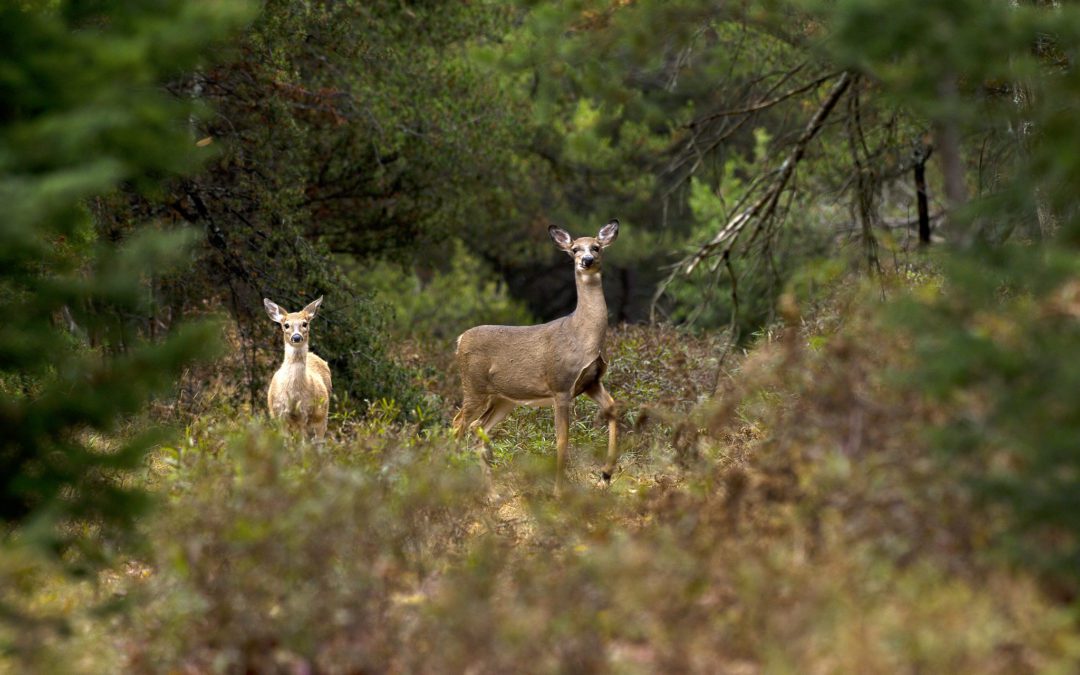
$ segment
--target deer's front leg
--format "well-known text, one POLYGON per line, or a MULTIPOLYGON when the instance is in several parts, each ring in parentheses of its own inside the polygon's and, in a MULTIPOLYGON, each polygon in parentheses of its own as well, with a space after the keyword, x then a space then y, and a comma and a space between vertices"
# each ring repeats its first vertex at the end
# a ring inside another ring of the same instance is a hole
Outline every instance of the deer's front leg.
POLYGON ((608 422, 609 433, 607 459, 601 474, 605 484, 610 482, 618 457, 617 434, 618 405, 601 383, 597 382, 595 386, 586 392, 601 408, 602 415, 608 422))
POLYGON ((312 429, 310 425, 310 418, 306 413, 293 418, 292 427, 292 433, 297 439, 304 440, 310 440, 312 436, 312 429))
POLYGON ((569 432, 569 416, 571 399, 569 395, 557 395, 554 400, 554 416, 556 436, 557 456, 555 486, 555 496, 559 497, 564 489, 564 479, 569 432))
POLYGON ((322 412, 318 417, 313 417, 310 423, 314 442, 321 445, 325 442, 325 436, 328 425, 328 415, 326 412, 322 412))

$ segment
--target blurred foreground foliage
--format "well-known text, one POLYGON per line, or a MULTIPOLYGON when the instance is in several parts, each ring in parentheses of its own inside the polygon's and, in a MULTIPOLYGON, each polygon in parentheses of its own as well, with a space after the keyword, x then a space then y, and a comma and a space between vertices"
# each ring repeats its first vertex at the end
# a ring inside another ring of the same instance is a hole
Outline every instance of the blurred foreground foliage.
MULTIPOLYGON (((850 296, 810 318, 793 313, 744 358, 725 367, 715 399, 715 343, 665 329, 626 328, 613 335, 612 390, 645 418, 625 432, 627 453, 609 492, 591 485, 604 450, 604 429, 590 401, 577 404, 570 475, 577 488, 561 503, 549 498, 552 466, 550 414, 516 415, 498 441, 495 503, 489 501, 474 455, 439 431, 402 427, 391 416, 338 420, 337 436, 322 447, 296 444, 263 427, 210 415, 189 427, 184 443, 158 451, 141 480, 167 498, 163 508, 144 522, 151 553, 102 578, 102 590, 130 604, 124 615, 78 620, 68 640, 42 643, 29 663, 41 669, 79 664, 83 670, 269 672, 324 671, 475 672, 702 672, 763 670, 1065 672, 1080 654, 1080 638, 1070 613, 1047 596, 1030 573, 1002 566, 988 546, 1003 526, 976 511, 955 467, 941 462, 920 430, 943 409, 893 381, 888 368, 911 358, 902 335, 874 316, 850 322, 839 311, 850 296), (636 367, 657 358, 654 378, 639 378, 636 367)), ((85 590, 53 581, 33 596, 33 602, 78 605, 85 590)))
MULTIPOLYGON (((163 436, 153 427, 128 430, 125 422, 142 413, 152 396, 170 391, 182 371, 198 358, 212 355, 219 347, 214 323, 192 322, 163 332, 156 320, 161 307, 150 280, 186 262, 192 232, 149 221, 138 234, 120 241, 104 239, 95 231, 88 203, 94 198, 124 190, 145 193, 160 187, 164 178, 194 169, 198 161, 193 141, 182 124, 187 117, 204 111, 159 89, 166 79, 203 62, 206 51, 226 38, 251 15, 246 2, 58 3, 5 3, 0 10, 0 194, 6 210, 0 225, 0 393, 0 541, 4 548, 26 546, 79 572, 98 563, 122 540, 147 503, 145 492, 126 480, 163 436)), ((0 586, 33 586, 22 565, 0 573, 0 586)))
POLYGON ((961 478, 975 485, 984 514, 991 518, 1005 506, 1009 528, 998 537, 1016 562, 1041 571, 1057 582, 1063 598, 1075 599, 1080 591, 1080 464, 1080 367, 1070 355, 1080 348, 1080 254, 1053 246, 1041 251, 1012 246, 997 250, 982 249, 947 261, 948 286, 946 292, 932 302, 899 304, 894 320, 913 331, 913 348, 919 359, 906 376, 950 413, 933 424, 935 444, 949 460, 965 468, 961 478))
POLYGON ((835 33, 823 44, 841 65, 872 75, 887 95, 901 101, 933 130, 936 151, 942 154, 943 190, 950 209, 944 230, 952 249, 939 259, 944 275, 944 292, 929 302, 901 304, 896 319, 911 332, 915 355, 910 376, 950 414, 934 423, 937 447, 966 470, 961 477, 975 485, 987 518, 1003 511, 1008 530, 999 534, 1019 562, 1035 566, 1060 583, 1062 598, 1075 599, 1080 588, 1080 414, 1080 371, 1073 356, 1080 347, 1077 287, 1080 269, 1080 212, 1076 207, 1075 185, 1080 178, 1080 155, 1062 150, 1080 145, 1074 111, 1080 108, 1080 86, 1072 47, 1080 37, 1080 7, 1066 3, 929 2, 917 7, 879 0, 859 3, 808 3, 827 18, 835 33), (972 139, 979 139, 991 157, 989 180, 972 139))

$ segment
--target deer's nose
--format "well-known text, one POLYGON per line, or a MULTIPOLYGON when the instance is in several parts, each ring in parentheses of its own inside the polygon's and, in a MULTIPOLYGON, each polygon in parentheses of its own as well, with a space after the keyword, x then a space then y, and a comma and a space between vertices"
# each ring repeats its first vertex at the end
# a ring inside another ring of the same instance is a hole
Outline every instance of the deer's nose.
POLYGON ((302 335, 299 333, 294 333, 291 337, 290 339, 292 343, 298 343, 302 341, 302 335))
POLYGON ((586 268, 590 267, 594 262, 595 258, 591 256, 584 256, 581 260, 582 266, 586 268))

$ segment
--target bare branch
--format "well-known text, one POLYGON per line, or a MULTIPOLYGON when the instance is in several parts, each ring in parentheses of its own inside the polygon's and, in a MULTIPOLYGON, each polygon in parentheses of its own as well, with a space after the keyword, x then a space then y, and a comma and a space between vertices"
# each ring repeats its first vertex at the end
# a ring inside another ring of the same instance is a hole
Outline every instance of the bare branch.
MULTIPOLYGON (((772 98, 763 100, 743 108, 716 112, 696 120, 691 124, 699 124, 703 122, 722 117, 753 114, 777 105, 784 101, 817 88, 831 79, 837 77, 840 73, 832 72, 772 98)), ((800 65, 793 73, 802 68, 800 65)))
POLYGON ((788 155, 777 171, 777 177, 761 196, 748 207, 731 218, 712 240, 705 244, 694 254, 680 264, 685 274, 690 274, 701 261, 714 255, 722 248, 721 254, 728 254, 741 233, 750 222, 765 222, 773 215, 780 197, 791 178, 796 167, 805 154, 808 145, 818 133, 831 112, 852 82, 852 74, 846 70, 841 76, 815 114, 809 121, 788 155))

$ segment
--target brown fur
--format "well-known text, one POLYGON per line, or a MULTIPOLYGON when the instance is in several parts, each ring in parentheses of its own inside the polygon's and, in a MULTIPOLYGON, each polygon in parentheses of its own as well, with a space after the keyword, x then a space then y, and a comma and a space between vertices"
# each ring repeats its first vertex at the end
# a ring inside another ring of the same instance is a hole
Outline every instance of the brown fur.
POLYGON ((331 373, 327 363, 309 350, 309 325, 322 301, 321 297, 299 312, 289 313, 269 300, 264 298, 264 304, 269 316, 281 325, 285 353, 283 362, 271 380, 267 396, 267 403, 270 416, 274 419, 284 419, 288 426, 320 441, 324 438, 327 426, 330 397, 332 393, 331 373), (294 343, 292 338, 298 334, 301 339, 294 343))
MULTIPOLYGON (((607 310, 601 281, 600 266, 602 250, 613 242, 618 232, 618 221, 612 221, 602 229, 598 238, 585 237, 574 240, 564 231, 553 226, 548 230, 558 246, 573 257, 578 300, 576 310, 568 316, 537 326, 477 326, 458 337, 456 357, 462 380, 463 404, 454 420, 455 433, 481 428, 486 435, 518 405, 553 405, 555 412, 557 458, 556 493, 561 492, 568 442, 569 408, 572 399, 583 393, 597 401, 609 423, 609 448, 602 476, 609 481, 617 459, 617 405, 600 382, 607 366, 601 352, 607 328, 607 310), (588 269, 582 265, 588 256, 594 257, 588 269)), ((485 460, 491 462, 490 448, 485 446, 485 460)))

